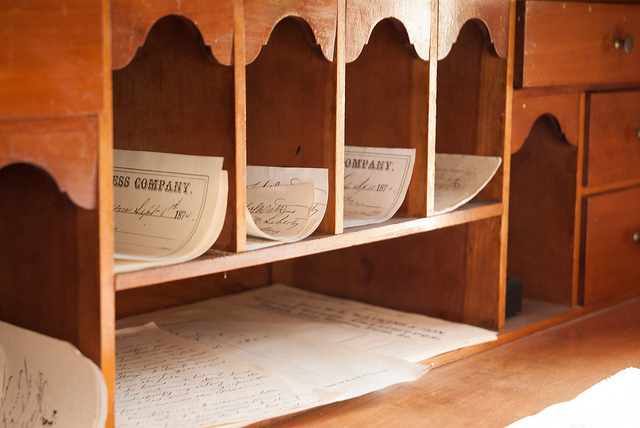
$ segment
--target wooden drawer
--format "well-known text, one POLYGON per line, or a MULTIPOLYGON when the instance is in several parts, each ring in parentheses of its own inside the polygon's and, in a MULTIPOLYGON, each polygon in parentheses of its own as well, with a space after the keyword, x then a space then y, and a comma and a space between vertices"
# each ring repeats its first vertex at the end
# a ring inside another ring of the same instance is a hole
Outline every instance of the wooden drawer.
POLYGON ((588 187, 632 179, 640 178, 640 107, 640 91, 623 92, 599 93, 590 95, 590 101, 586 150, 587 167, 586 174, 588 187))
POLYGON ((96 0, 3 0, 0 9, 0 118, 38 117, 56 115, 71 115, 97 113, 102 110, 102 89, 103 85, 102 54, 102 1, 96 0))
POLYGON ((516 57, 516 85, 525 87, 587 85, 592 84, 616 84, 640 81, 640 47, 636 46, 630 53, 625 52, 624 47, 615 48, 616 39, 624 40, 629 36, 640 42, 640 5, 632 5, 539 1, 528 1, 524 3, 518 2, 518 22, 524 24, 518 34, 516 57))
POLYGON ((584 303, 588 304, 599 300, 640 286, 640 242, 635 234, 640 233, 640 186, 622 191, 590 197, 586 201, 586 232, 584 242, 584 303))

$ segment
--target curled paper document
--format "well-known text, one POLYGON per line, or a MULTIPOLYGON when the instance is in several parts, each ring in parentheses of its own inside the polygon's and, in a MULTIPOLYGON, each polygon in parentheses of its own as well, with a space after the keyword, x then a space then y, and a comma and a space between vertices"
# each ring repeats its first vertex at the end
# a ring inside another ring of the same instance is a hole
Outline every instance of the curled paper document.
POLYGON ((276 244, 280 242, 291 242, 303 239, 310 235, 316 230, 325 214, 328 194, 328 170, 323 168, 288 168, 253 166, 247 166, 247 217, 246 226, 248 238, 247 243, 248 250, 276 244))
POLYGON ((471 200, 485 187, 497 171, 501 163, 501 157, 451 154, 436 154, 435 165, 435 176, 434 215, 442 214, 452 211, 471 200))
POLYGON ((0 392, 0 426, 17 427, 45 426, 79 428, 104 427, 107 416, 107 389, 105 381, 100 370, 92 361, 85 357, 70 343, 56 339, 0 321, 0 392))
POLYGON ((114 188, 114 224, 115 258, 114 269, 116 273, 182 262, 195 258, 207 251, 214 244, 222 229, 227 208, 228 180, 226 171, 221 170, 223 159, 219 157, 195 156, 141 151, 114 150, 113 184, 114 188))
POLYGON ((415 149, 345 146, 344 209, 344 228, 358 226, 386 221, 396 213, 404 201, 413 170, 415 159, 415 149))

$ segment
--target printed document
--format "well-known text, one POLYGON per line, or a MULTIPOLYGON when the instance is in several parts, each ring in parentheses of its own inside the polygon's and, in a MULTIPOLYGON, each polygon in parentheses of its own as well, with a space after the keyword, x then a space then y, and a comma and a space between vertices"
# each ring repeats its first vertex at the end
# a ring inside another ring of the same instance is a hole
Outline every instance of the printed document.
POLYGON ((226 172, 222 170, 222 157, 195 156, 141 151, 114 150, 114 169, 113 174, 114 196, 114 208, 115 268, 116 273, 190 260, 206 252, 213 244, 219 235, 223 225, 227 206, 228 183, 226 172))
POLYGON ((396 213, 404 201, 409 185, 415 161, 415 149, 345 146, 344 183, 344 228, 358 226, 386 221, 396 213))

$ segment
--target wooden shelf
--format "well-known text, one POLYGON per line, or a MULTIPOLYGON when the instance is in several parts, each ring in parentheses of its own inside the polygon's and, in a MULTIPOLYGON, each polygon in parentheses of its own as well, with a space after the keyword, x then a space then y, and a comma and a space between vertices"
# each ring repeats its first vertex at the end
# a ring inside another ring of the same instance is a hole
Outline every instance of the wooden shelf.
POLYGON ((395 217, 383 223, 346 229, 344 233, 337 235, 326 235, 316 234, 300 242, 284 244, 257 250, 235 253, 211 250, 197 259, 180 264, 115 275, 115 291, 124 290, 198 276, 224 272, 232 270, 335 250, 434 230, 499 216, 502 214, 502 204, 479 201, 473 201, 450 213, 424 218, 395 217))

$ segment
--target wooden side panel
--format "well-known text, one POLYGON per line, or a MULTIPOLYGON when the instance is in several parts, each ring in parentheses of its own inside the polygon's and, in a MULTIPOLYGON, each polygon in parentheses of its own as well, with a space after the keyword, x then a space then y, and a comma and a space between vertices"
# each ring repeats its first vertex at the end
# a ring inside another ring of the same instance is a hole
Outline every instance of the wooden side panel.
POLYGON ((225 225, 214 247, 227 250, 235 250, 236 222, 235 197, 236 186, 234 84, 234 68, 221 65, 208 55, 196 29, 189 21, 178 17, 168 17, 159 21, 151 30, 146 43, 132 62, 127 67, 113 72, 114 134, 114 147, 120 149, 144 150, 195 155, 223 156, 224 160, 223 168, 229 172, 229 195, 225 225))
POLYGON ((56 0, 3 0, 0 12, 0 117, 10 118, 81 114, 95 114, 103 110, 102 87, 102 6, 100 0, 70 0, 63 3, 56 0))
POLYGON ((509 14, 510 2, 506 0, 440 0, 439 5, 439 21, 438 59, 445 58, 458 37, 460 30, 467 21, 472 20, 482 21, 487 32, 487 40, 492 44, 495 51, 501 58, 506 58, 509 38, 509 14))
POLYGON ((421 0, 377 1, 365 0, 348 0, 346 11, 347 16, 346 37, 346 63, 356 60, 369 40, 375 26, 383 19, 392 18, 404 26, 407 37, 407 43, 411 44, 417 55, 424 61, 428 61, 430 56, 431 8, 431 2, 421 0))
MULTIPOLYGON (((305 37, 310 28, 303 22, 292 17, 281 21, 273 31, 269 41, 256 60, 247 66, 246 74, 247 84, 247 164, 286 167, 305 167, 328 168, 330 178, 336 174, 336 101, 337 79, 336 64, 325 60, 305 37)), ((331 189, 326 215, 318 229, 329 234, 334 230, 335 189, 331 189)))
POLYGON ((411 55, 405 44, 406 34, 403 28, 390 20, 384 20, 379 23, 374 30, 368 43, 356 61, 346 64, 346 97, 345 144, 356 146, 416 148, 416 160, 408 193, 404 203, 399 212, 409 215, 418 216, 426 216, 427 152, 427 136, 429 116, 429 64, 411 55))
POLYGON ((97 184, 98 146, 98 120, 95 116, 52 120, 24 121, 0 121, 0 144, 2 148, 0 155, 0 167, 19 162, 29 163, 44 168, 53 176, 61 192, 67 193, 72 200, 80 206, 88 209, 96 207, 97 201, 96 188, 97 184))
POLYGON ((579 136, 580 98, 580 93, 543 95, 537 96, 534 95, 528 96, 524 90, 514 91, 513 104, 513 120, 511 146, 511 152, 515 153, 521 148, 531 129, 535 121, 541 116, 549 114, 556 120, 565 139, 569 144, 577 145, 579 136))
POLYGON ((152 26, 160 19, 169 15, 177 15, 185 17, 196 23, 204 39, 204 43, 210 47, 214 57, 221 63, 229 66, 232 62, 233 36, 233 0, 218 0, 214 1, 198 0, 181 1, 169 0, 156 0, 146 3, 143 8, 138 2, 126 0, 111 0, 112 24, 112 65, 114 69, 119 69, 127 65, 134 57, 138 48, 142 46, 152 26))
POLYGON ((522 148, 512 156, 510 206, 509 213, 508 274, 522 278, 524 295, 531 298, 564 304, 572 303, 575 213, 577 177, 577 147, 567 144, 558 133, 554 124, 545 116, 536 122, 522 148))

